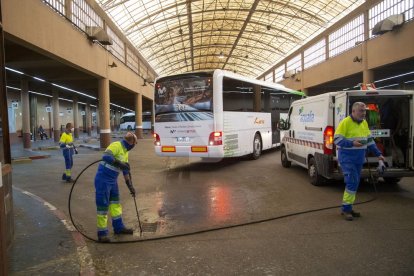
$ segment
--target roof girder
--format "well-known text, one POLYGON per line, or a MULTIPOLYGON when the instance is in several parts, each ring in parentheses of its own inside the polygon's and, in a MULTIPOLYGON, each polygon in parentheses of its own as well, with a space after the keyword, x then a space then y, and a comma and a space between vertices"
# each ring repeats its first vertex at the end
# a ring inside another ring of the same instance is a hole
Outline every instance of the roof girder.
MULTIPOLYGON (((165 12, 170 9, 177 8, 182 5, 187 5, 187 0, 184 2, 176 3, 165 8, 161 10, 157 10, 157 11, 147 16, 142 18, 124 30, 129 35, 129 30, 133 28, 143 22, 159 15, 165 12)), ((303 13, 308 17, 314 19, 322 24, 325 22, 321 19, 315 15, 298 8, 293 5, 290 5, 286 3, 285 7, 286 6, 300 14, 303 13)), ((234 11, 239 12, 241 11, 250 13, 250 9, 216 9, 212 10, 193 12, 193 16, 195 14, 203 13, 203 14, 212 12, 214 13, 218 11, 222 12, 225 11, 234 11)), ((285 14, 272 11, 262 10, 258 10, 255 12, 260 12, 264 13, 273 14, 290 17, 292 14, 285 14)), ((161 22, 172 18, 183 16, 187 16, 184 14, 178 14, 171 17, 162 19, 161 22)), ((300 19, 304 18, 299 15, 297 16, 292 16, 295 18, 300 19)), ((195 3, 199 1, 204 1, 202 0, 192 0, 191 3, 195 3)), ((278 3, 278 1, 268 0, 266 1, 271 2, 278 3)), ((155 22, 151 22, 151 26, 159 21, 155 22)), ((144 27, 148 27, 148 25, 144 27)), ((260 0, 265 1, 267 0, 260 0)), ((256 5, 257 6, 258 2, 256 5)))
MULTIPOLYGON (((138 45, 139 48, 143 48, 145 44, 159 37, 169 33, 177 29, 179 30, 182 26, 178 25, 161 32, 156 34, 150 38, 146 39, 146 41, 138 45)), ((299 40, 300 40, 300 38, 291 33, 288 32, 278 28, 273 28, 276 32, 280 32, 290 37, 292 37, 291 41, 297 40, 295 42, 299 40)), ((224 21, 229 20, 225 18, 218 18, 216 19, 212 19, 196 21, 193 21, 193 24, 197 24, 201 23, 219 21, 223 20, 224 21)), ((250 23, 256 25, 264 27, 266 27, 269 25, 262 23, 258 22, 250 21, 250 23)), ((243 22, 246 20, 238 19, 234 19, 230 21, 243 22)), ((203 30, 195 33, 208 32, 213 31, 210 29, 208 30, 203 30)), ((148 44, 149 48, 150 47, 154 44, 148 44)), ((261 34, 265 34, 262 31, 261 34)), ((194 30, 193 33, 194 35, 194 30)))

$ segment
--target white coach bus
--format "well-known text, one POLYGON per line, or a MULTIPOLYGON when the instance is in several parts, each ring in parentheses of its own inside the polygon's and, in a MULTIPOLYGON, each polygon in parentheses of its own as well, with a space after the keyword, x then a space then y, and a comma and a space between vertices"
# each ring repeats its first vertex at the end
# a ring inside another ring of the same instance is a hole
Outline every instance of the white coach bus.
POLYGON ((250 155, 254 159, 259 158, 262 151, 280 145, 280 134, 277 127, 281 114, 287 114, 290 105, 294 100, 302 98, 304 94, 287 88, 283 86, 241 76, 230 72, 216 69, 208 72, 194 72, 158 78, 155 83, 154 107, 155 111, 154 135, 155 153, 160 156, 216 158, 231 157, 250 155))
MULTIPOLYGON (((120 121, 120 130, 126 130, 130 131, 131 130, 135 130, 136 126, 135 119, 135 114, 134 112, 130 112, 121 116, 120 121)), ((143 130, 151 130, 152 123, 151 122, 151 112, 143 112, 142 115, 142 124, 143 130)))

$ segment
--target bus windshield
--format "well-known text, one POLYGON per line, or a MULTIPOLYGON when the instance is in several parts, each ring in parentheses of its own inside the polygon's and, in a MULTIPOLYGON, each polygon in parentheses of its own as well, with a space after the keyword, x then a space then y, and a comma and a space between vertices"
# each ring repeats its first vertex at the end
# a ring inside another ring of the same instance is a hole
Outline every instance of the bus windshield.
POLYGON ((212 77, 205 74, 199 75, 193 75, 170 78, 163 78, 156 82, 155 89, 155 122, 162 122, 187 121, 212 120, 212 102, 213 98, 212 83, 212 77))

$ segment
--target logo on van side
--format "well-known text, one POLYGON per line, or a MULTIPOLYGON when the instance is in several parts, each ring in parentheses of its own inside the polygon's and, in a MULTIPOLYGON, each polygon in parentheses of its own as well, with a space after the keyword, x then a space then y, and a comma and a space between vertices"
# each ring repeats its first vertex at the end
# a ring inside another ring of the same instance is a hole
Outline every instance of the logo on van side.
POLYGON ((255 124, 264 124, 265 123, 264 119, 260 119, 256 117, 254 123, 255 124))
POLYGON ((337 113, 336 111, 336 115, 339 115, 340 111, 341 113, 343 108, 342 103, 340 103, 336 109, 337 113))
POLYGON ((339 119, 339 122, 343 120, 345 118, 345 114, 343 112, 343 106, 341 102, 336 109, 336 114, 339 119))
POLYGON ((303 105, 299 110, 300 122, 314 122, 314 113, 311 111, 310 111, 307 113, 303 113, 304 109, 303 105))

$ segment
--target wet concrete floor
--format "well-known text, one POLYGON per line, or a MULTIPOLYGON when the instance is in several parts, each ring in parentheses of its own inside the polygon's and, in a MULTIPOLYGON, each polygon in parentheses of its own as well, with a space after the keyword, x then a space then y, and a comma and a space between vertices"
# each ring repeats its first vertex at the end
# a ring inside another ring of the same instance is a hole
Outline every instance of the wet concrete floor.
MULTIPOLYGON (((245 158, 230 159, 217 163, 203 163, 197 158, 163 158, 155 156, 151 139, 143 139, 130 154, 130 160, 133 183, 137 192, 137 201, 140 219, 145 231, 140 238, 134 202, 121 179, 119 183, 125 223, 137 230, 133 237, 114 238, 115 241, 139 241, 135 243, 117 244, 99 244, 87 240, 86 246, 92 260, 90 264, 97 275, 299 275, 307 274, 316 275, 348 274, 353 275, 414 275, 414 178, 403 179, 400 184, 393 186, 381 182, 377 184, 378 200, 355 207, 363 214, 362 218, 352 222, 343 221, 338 208, 233 228, 160 240, 146 241, 141 240, 177 235, 269 219, 297 212, 340 205, 344 184, 338 183, 316 188, 309 183, 306 170, 296 166, 285 170, 280 163, 280 152, 276 150, 267 151, 259 160, 252 161, 245 158)), ((13 169, 13 186, 37 195, 57 208, 68 217, 68 196, 72 186, 60 180, 63 170, 63 158, 59 151, 50 151, 50 158, 36 160, 30 163, 14 164, 13 169)), ((93 181, 97 167, 96 163, 81 175, 74 189, 71 201, 72 213, 76 226, 89 237, 96 238, 96 219, 93 181)), ((101 158, 102 153, 79 147, 80 153, 75 156, 73 175, 77 175, 90 163, 101 158)), ((357 197, 357 201, 366 201, 375 196, 371 185, 362 183, 357 197)), ((56 229, 47 235, 52 237, 61 235, 66 229, 56 229)), ((23 264, 12 266, 12 272, 18 274, 23 264)), ((21 252, 15 262, 21 262, 25 254, 21 252)), ((68 266, 68 274, 72 274, 73 266, 68 266)), ((74 262, 80 256, 72 254, 74 262)))

